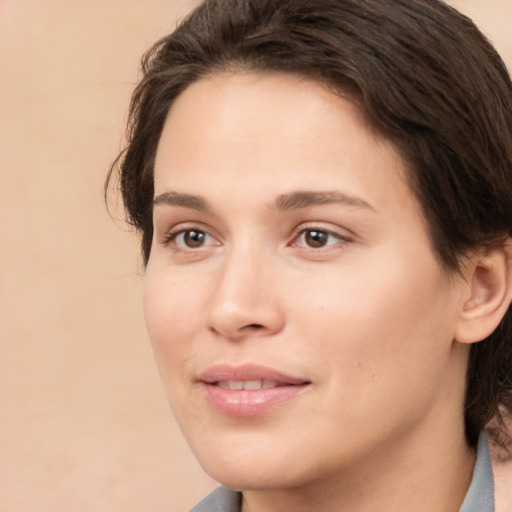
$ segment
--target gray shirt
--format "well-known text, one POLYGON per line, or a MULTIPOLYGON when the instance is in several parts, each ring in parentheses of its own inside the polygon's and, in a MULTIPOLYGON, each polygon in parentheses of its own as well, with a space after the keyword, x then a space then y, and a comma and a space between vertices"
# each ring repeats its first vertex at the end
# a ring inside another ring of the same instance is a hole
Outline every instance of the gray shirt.
MULTIPOLYGON (((494 481, 488 443, 485 433, 481 432, 477 452, 477 457, 471 484, 461 508, 459 512, 494 512, 494 481)), ((242 495, 240 492, 232 491, 224 487, 219 487, 189 511, 191 512, 240 512, 242 495)))

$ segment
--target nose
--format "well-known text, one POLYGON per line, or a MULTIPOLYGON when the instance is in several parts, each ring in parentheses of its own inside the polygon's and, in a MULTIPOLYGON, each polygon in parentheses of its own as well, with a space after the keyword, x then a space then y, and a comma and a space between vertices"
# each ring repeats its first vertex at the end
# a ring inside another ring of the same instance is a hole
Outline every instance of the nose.
POLYGON ((216 288, 212 296, 208 313, 209 328, 216 334, 230 340, 237 341, 251 336, 260 337, 270 336, 283 330, 285 319, 277 293, 278 283, 276 279, 275 264, 259 252, 255 252, 249 246, 244 250, 232 251, 223 262, 216 288))

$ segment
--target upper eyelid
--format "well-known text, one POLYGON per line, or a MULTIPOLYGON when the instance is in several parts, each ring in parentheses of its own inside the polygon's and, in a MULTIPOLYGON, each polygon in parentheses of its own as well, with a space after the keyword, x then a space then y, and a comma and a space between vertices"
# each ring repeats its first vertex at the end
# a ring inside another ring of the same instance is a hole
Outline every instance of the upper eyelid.
POLYGON ((342 239, 353 239, 357 237, 354 232, 347 228, 339 226, 337 227, 328 227, 333 225, 329 223, 329 226, 326 226, 326 223, 320 221, 318 222, 313 221, 311 222, 305 222, 298 225, 294 230, 294 235, 297 236, 305 231, 322 231, 342 239))
POLYGON ((206 216, 200 212, 191 211, 190 209, 164 205, 160 207, 158 213, 153 209, 153 227, 155 233, 169 233, 175 230, 197 229, 208 233, 217 238, 218 238, 218 230, 212 227, 212 223, 218 223, 218 219, 210 217, 210 215, 206 216))
MULTIPOLYGON (((191 223, 187 227, 186 223, 180 223, 175 226, 168 229, 159 238, 158 243, 163 246, 167 246, 174 242, 178 236, 189 231, 196 231, 204 233, 213 240, 217 242, 216 244, 202 246, 195 248, 190 247, 189 249, 193 251, 203 248, 211 247, 215 245, 219 245, 219 237, 213 234, 212 234, 211 230, 207 228, 196 223, 191 223)), ((177 246, 179 244, 174 244, 177 246)), ((185 248, 186 251, 186 245, 185 248)))
MULTIPOLYGON (((309 231, 317 231, 325 233, 335 239, 336 242, 343 242, 347 243, 353 241, 353 238, 345 236, 330 230, 313 228, 305 228, 300 231, 297 235, 293 237, 292 241, 291 246, 298 246, 298 241, 303 235, 309 231)), ((322 247, 323 249, 335 244, 330 244, 322 247)), ((322 249, 320 248, 316 248, 315 251, 322 249)))
POLYGON ((173 229, 165 226, 177 226, 181 224, 185 225, 202 226, 206 226, 202 229, 210 229, 211 222, 218 223, 222 223, 221 219, 215 214, 211 212, 179 205, 161 203, 157 205, 153 208, 153 225, 155 229, 160 225, 167 230, 173 229))
POLYGON ((188 221, 184 220, 184 221, 169 222, 165 221, 160 223, 156 222, 153 223, 155 232, 161 232, 162 234, 166 234, 183 231, 192 230, 204 231, 210 234, 212 233, 212 229, 200 221, 188 221))

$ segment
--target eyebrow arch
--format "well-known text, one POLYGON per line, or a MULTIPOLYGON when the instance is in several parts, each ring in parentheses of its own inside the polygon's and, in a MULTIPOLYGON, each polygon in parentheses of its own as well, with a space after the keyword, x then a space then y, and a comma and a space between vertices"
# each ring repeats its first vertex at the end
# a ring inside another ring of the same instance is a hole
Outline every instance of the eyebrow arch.
POLYGON ((364 200, 360 198, 336 191, 298 191, 287 194, 279 195, 276 201, 276 209, 281 210, 299 209, 317 205, 341 204, 353 207, 367 209, 374 211, 376 209, 364 200))
POLYGON ((209 207, 204 199, 198 196, 171 191, 167 191, 155 197, 153 201, 153 206, 165 205, 182 207, 196 210, 201 212, 205 212, 209 211, 209 207))

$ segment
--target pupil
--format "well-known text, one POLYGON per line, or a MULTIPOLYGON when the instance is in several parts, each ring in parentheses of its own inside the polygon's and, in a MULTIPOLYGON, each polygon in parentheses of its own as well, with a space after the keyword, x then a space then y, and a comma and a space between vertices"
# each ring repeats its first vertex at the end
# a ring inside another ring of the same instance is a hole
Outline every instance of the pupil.
POLYGON ((192 231, 187 231, 184 235, 184 241, 187 246, 192 247, 199 247, 203 245, 205 236, 204 232, 191 230, 192 231))
POLYGON ((305 236, 306 242, 310 247, 316 248, 325 246, 328 240, 328 234, 324 232, 320 231, 308 231, 305 236))

